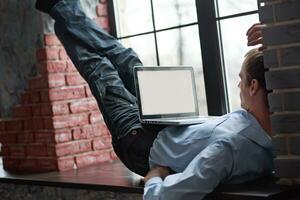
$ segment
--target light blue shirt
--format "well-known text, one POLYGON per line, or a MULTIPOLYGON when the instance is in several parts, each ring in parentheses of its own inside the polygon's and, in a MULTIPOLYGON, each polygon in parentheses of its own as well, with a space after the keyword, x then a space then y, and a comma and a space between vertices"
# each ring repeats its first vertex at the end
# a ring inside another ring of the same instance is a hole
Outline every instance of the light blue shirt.
POLYGON ((151 167, 158 165, 167 166, 177 173, 168 176, 163 180, 159 177, 152 178, 145 184, 144 195, 144 200, 175 200, 179 199, 196 200, 201 200, 207 194, 211 192, 221 183, 225 183, 229 184, 236 183, 241 183, 252 180, 265 175, 270 175, 273 170, 273 164, 272 143, 271 139, 251 114, 244 110, 239 110, 202 124, 185 126, 171 126, 164 129, 160 132, 151 149, 149 160, 151 167))

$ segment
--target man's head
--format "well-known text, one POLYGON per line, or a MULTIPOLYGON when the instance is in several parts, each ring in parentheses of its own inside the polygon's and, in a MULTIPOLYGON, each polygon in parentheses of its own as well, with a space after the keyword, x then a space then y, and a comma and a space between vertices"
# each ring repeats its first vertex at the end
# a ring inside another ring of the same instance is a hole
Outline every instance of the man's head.
POLYGON ((240 89, 241 107, 245 109, 250 111, 258 107, 263 106, 268 107, 267 97, 267 93, 264 74, 266 70, 264 67, 263 58, 263 52, 257 49, 253 49, 246 53, 244 62, 243 62, 241 70, 239 75, 240 77, 239 87, 240 89))

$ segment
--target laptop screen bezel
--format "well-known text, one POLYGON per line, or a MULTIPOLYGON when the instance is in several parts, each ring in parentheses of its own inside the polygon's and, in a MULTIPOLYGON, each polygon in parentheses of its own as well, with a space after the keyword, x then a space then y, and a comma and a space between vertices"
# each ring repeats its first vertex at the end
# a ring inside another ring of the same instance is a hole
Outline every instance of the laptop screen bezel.
POLYGON ((190 117, 197 116, 199 115, 199 111, 197 95, 195 79, 193 67, 189 66, 135 66, 134 69, 134 78, 135 88, 137 100, 139 111, 139 116, 141 120, 150 119, 168 118, 181 117, 190 117), (138 71, 169 71, 171 70, 181 70, 190 71, 190 72, 192 76, 192 82, 193 90, 194 94, 195 112, 181 113, 163 114, 145 115, 144 115, 142 111, 141 99, 140 92, 138 76, 138 71))

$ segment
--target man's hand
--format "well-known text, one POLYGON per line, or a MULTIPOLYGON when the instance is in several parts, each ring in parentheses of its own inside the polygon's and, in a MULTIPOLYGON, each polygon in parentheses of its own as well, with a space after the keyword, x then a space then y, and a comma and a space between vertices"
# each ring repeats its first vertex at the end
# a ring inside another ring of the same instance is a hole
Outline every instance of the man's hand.
POLYGON ((253 24, 248 30, 246 34, 248 38, 248 42, 247 45, 249 46, 253 46, 258 44, 262 44, 262 29, 266 26, 265 24, 257 23, 255 24, 253 24))
POLYGON ((167 167, 159 166, 155 166, 157 167, 152 168, 145 177, 144 180, 145 183, 150 179, 154 177, 161 177, 163 179, 170 174, 170 169, 167 167))

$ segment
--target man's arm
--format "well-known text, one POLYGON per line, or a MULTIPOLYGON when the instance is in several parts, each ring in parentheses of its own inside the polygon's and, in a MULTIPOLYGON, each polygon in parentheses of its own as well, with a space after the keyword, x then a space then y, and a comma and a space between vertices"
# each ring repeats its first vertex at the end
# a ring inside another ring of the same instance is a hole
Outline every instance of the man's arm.
POLYGON ((164 180, 160 176, 150 178, 145 184, 144 195, 144 200, 151 200, 170 199, 174 200, 179 199, 200 200, 207 194, 214 190, 218 185, 221 182, 230 176, 233 165, 233 157, 230 145, 228 143, 220 141, 210 145, 198 154, 191 162, 183 172, 167 176, 164 180))

